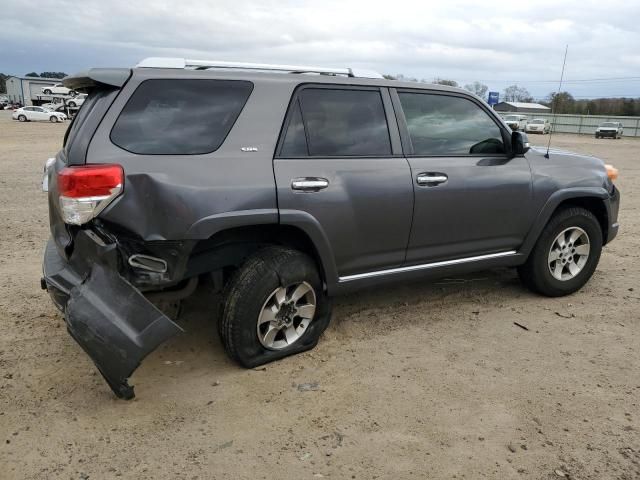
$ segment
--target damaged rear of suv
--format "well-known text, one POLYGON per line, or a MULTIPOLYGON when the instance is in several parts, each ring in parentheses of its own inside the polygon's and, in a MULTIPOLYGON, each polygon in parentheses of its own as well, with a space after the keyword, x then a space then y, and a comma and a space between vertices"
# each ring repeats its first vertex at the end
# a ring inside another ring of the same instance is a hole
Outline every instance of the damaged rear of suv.
POLYGON ((529 148, 525 133, 513 132, 480 98, 454 87, 388 81, 370 71, 161 59, 148 59, 132 69, 95 69, 64 79, 65 87, 89 94, 67 131, 62 150, 46 163, 44 184, 48 193, 51 237, 45 251, 42 285, 64 314, 69 333, 89 355, 116 395, 128 399, 135 395, 127 380, 143 359, 159 345, 183 329, 155 305, 187 298, 204 279, 222 293, 222 308, 211 302, 212 319, 220 312, 218 331, 227 354, 243 367, 252 367, 313 348, 331 319, 331 296, 357 288, 387 282, 458 274, 491 267, 516 267, 525 285, 546 296, 572 294, 587 282, 597 266, 602 246, 617 236, 619 193, 612 181, 617 173, 598 159, 559 152, 548 154, 529 148))
MULTIPOLYGON (((251 254, 268 246, 281 248, 272 252, 274 258, 288 257, 303 237, 277 229, 278 215, 271 158, 280 127, 261 100, 246 107, 255 83, 221 71, 216 75, 190 69, 94 69, 63 80, 68 87, 89 93, 86 101, 65 136, 63 149, 45 167, 45 184, 48 191, 51 237, 45 249, 43 286, 64 314, 69 333, 92 359, 116 395, 127 400, 135 395, 127 380, 147 354, 182 329, 156 306, 157 302, 179 300, 193 293, 200 276, 213 276, 215 284, 220 287, 251 254), (267 152, 267 161, 256 161, 256 152, 267 152), (244 121, 237 121, 244 108, 244 121)), ((322 293, 320 278, 305 256, 296 267, 310 270, 303 282, 297 282, 306 290, 288 291, 289 315, 277 319, 301 333, 317 311, 328 319, 328 303, 305 286, 311 284, 322 293)), ((247 366, 281 357, 288 340, 268 338, 270 349, 258 360, 248 352, 237 353, 235 359, 247 366)), ((313 347, 315 341, 301 341, 294 349, 300 351, 313 347)), ((265 80, 263 95, 268 95, 271 82, 265 80)), ((280 106, 283 116, 288 101, 282 101, 280 106)), ((318 329, 322 322, 316 321, 309 331, 318 329)))

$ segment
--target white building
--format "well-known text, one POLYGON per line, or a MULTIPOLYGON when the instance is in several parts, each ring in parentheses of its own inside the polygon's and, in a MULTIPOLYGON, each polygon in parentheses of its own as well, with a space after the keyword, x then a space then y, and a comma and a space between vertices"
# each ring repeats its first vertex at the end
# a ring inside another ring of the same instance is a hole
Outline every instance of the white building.
POLYGON ((36 105, 44 102, 39 102, 37 97, 42 95, 42 87, 55 85, 56 83, 60 83, 60 79, 45 78, 39 77, 19 77, 13 76, 6 79, 6 87, 7 93, 6 95, 10 101, 19 102, 26 106, 27 105, 36 105))

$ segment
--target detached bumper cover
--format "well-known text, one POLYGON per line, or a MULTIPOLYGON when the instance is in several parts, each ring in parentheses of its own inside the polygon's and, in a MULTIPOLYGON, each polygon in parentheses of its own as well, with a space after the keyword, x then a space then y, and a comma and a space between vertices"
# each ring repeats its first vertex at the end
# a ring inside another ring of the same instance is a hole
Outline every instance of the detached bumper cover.
POLYGON ((87 231, 80 231, 75 238, 73 253, 68 261, 59 254, 53 241, 49 240, 46 248, 43 268, 46 285, 54 303, 64 311, 67 328, 70 334, 91 358, 115 394, 120 398, 129 399, 134 397, 133 387, 128 384, 128 379, 143 359, 159 345, 183 330, 152 304, 132 285, 117 273, 117 253, 115 245, 105 244, 96 236, 87 231))

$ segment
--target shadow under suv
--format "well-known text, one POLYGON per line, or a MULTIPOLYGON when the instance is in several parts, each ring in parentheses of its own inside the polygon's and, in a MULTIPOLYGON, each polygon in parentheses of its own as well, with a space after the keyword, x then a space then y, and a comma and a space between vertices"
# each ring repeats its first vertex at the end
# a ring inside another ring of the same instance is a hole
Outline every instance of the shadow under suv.
POLYGON ((68 331, 92 359, 117 396, 132 399, 134 392, 127 380, 143 358, 182 328, 154 305, 164 301, 178 301, 194 293, 198 282, 208 281, 224 292, 218 330, 228 355, 242 366, 252 367, 313 348, 331 319, 331 296, 362 286, 448 275, 501 266, 516 267, 526 287, 548 296, 568 295, 582 287, 594 273, 603 246, 617 235, 619 194, 612 181, 615 171, 598 159, 558 151, 544 152, 529 148, 525 134, 511 131, 486 103, 466 91, 444 86, 386 80, 374 73, 342 69, 226 63, 149 58, 133 69, 95 69, 64 79, 65 87, 89 94, 66 134, 63 148, 45 167, 51 234, 45 253, 43 286, 65 315, 68 331))

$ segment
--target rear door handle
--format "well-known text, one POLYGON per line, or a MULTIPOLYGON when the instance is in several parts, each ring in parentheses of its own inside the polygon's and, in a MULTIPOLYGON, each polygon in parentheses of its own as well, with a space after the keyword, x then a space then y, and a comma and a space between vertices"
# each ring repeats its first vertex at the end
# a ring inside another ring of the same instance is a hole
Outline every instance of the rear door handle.
POLYGON ((329 182, 326 178, 312 177, 305 177, 301 178, 296 178, 292 180, 291 185, 291 189, 304 192, 316 192, 323 189, 327 188, 329 186, 329 182))
POLYGON ((444 183, 448 181, 448 177, 446 174, 433 172, 424 172, 426 173, 421 173, 417 175, 417 181, 418 185, 423 186, 436 186, 440 184, 444 183))

